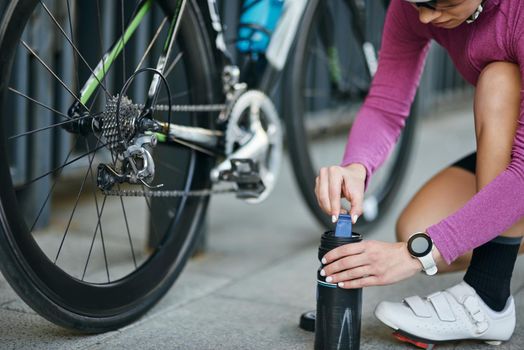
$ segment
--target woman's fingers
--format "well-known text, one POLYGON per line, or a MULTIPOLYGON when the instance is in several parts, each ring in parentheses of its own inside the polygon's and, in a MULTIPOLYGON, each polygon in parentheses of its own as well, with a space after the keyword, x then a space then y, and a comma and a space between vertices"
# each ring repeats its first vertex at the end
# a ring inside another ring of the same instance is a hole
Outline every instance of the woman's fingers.
POLYGON ((325 265, 338 260, 343 257, 360 254, 365 251, 366 242, 371 242, 369 241, 363 241, 361 242, 353 243, 344 245, 336 248, 328 252, 322 259, 322 263, 325 265))
POLYGON ((328 169, 329 183, 328 189, 329 193, 330 209, 331 207, 330 213, 333 217, 333 223, 337 220, 340 213, 341 196, 342 179, 342 175, 339 167, 332 166, 328 169))
POLYGON ((327 168, 321 168, 319 174, 318 189, 318 193, 317 198, 319 202, 320 206, 326 213, 330 213, 331 211, 330 203, 329 198, 329 179, 328 172, 327 168))
POLYGON ((321 272, 321 275, 326 276, 331 276, 341 272, 342 271, 351 269, 359 267, 365 265, 369 264, 369 259, 363 254, 356 254, 358 255, 353 255, 345 257, 335 261, 328 265, 324 266, 321 272))
POLYGON ((339 282, 338 284, 339 288, 348 289, 364 288, 365 287, 381 285, 383 284, 377 276, 368 276, 356 279, 355 279, 348 281, 339 282))
POLYGON ((348 212, 341 207, 341 199, 343 195, 351 204, 351 209, 349 213, 352 217, 353 223, 356 223, 356 218, 362 214, 362 206, 364 187, 364 181, 358 171, 353 168, 345 168, 338 166, 322 167, 315 181, 315 194, 319 205, 322 210, 333 217, 335 222, 341 213, 348 212))
POLYGON ((344 193, 346 197, 351 203, 350 215, 352 219, 352 223, 355 224, 358 218, 362 214, 363 202, 363 188, 362 191, 350 189, 350 180, 348 176, 346 176, 342 184, 344 193))
POLYGON ((331 283, 335 283, 344 282, 365 277, 373 275, 372 268, 369 264, 362 266, 342 271, 336 274, 330 275, 326 278, 326 282, 331 283))

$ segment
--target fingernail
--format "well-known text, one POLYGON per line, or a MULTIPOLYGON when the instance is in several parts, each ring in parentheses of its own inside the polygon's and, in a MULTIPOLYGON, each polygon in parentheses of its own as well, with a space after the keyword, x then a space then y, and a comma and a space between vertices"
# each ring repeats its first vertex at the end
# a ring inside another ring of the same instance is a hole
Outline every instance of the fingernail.
POLYGON ((326 274, 323 268, 320 272, 321 277, 322 276, 325 276, 326 274))
POLYGON ((326 278, 326 282, 332 282, 333 278, 330 276, 326 278))
POLYGON ((327 262, 328 261, 324 258, 321 259, 322 264, 326 264, 327 262))
POLYGON ((338 285, 338 287, 343 287, 344 286, 344 282, 339 282, 338 285))
POLYGON ((336 215, 332 215, 332 223, 335 223, 337 220, 337 216, 336 215))
POLYGON ((357 221, 359 216, 356 214, 354 214, 352 218, 353 224, 356 224, 357 221))

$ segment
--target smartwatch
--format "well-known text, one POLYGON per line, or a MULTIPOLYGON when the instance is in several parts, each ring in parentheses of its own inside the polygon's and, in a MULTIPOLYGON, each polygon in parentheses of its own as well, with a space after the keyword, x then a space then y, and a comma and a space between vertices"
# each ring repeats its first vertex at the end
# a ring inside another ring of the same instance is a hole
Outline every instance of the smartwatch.
POLYGON ((433 246, 433 242, 427 233, 423 232, 417 232, 409 237, 407 244, 407 248, 412 257, 416 258, 422 263, 423 269, 427 275, 435 275, 437 272, 437 268, 436 263, 432 255, 433 246))

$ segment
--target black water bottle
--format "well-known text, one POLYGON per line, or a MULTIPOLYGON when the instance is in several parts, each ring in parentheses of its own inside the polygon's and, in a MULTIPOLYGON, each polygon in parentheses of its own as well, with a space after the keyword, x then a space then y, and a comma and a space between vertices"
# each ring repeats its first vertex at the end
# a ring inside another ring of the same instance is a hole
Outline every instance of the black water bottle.
MULTIPOLYGON (((362 289, 344 289, 340 288, 335 284, 326 282, 324 277, 320 275, 320 271, 323 267, 322 264, 317 273, 317 303, 315 327, 315 350, 322 350, 337 349, 358 350, 360 346, 361 316, 362 308, 362 289)), ((318 255, 320 261, 327 252, 342 245, 360 242, 362 239, 361 235, 350 231, 350 235, 345 237, 340 237, 333 231, 329 231, 322 234, 318 255)))

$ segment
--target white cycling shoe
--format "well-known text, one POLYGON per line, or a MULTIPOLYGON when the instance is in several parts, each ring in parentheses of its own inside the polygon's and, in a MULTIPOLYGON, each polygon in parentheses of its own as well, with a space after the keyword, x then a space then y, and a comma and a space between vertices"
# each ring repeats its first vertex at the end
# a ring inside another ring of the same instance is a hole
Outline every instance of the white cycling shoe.
POLYGON ((375 316, 384 323, 395 330, 394 336, 401 341, 408 342, 425 349, 432 349, 435 343, 457 340, 472 339, 478 339, 492 345, 498 345, 510 339, 514 331, 516 322, 515 307, 513 297, 509 297, 504 309, 499 312, 494 311, 487 306, 477 294, 475 290, 464 281, 445 290, 431 294, 424 298, 417 296, 407 297, 402 303, 384 302, 379 303, 375 311, 375 316))

